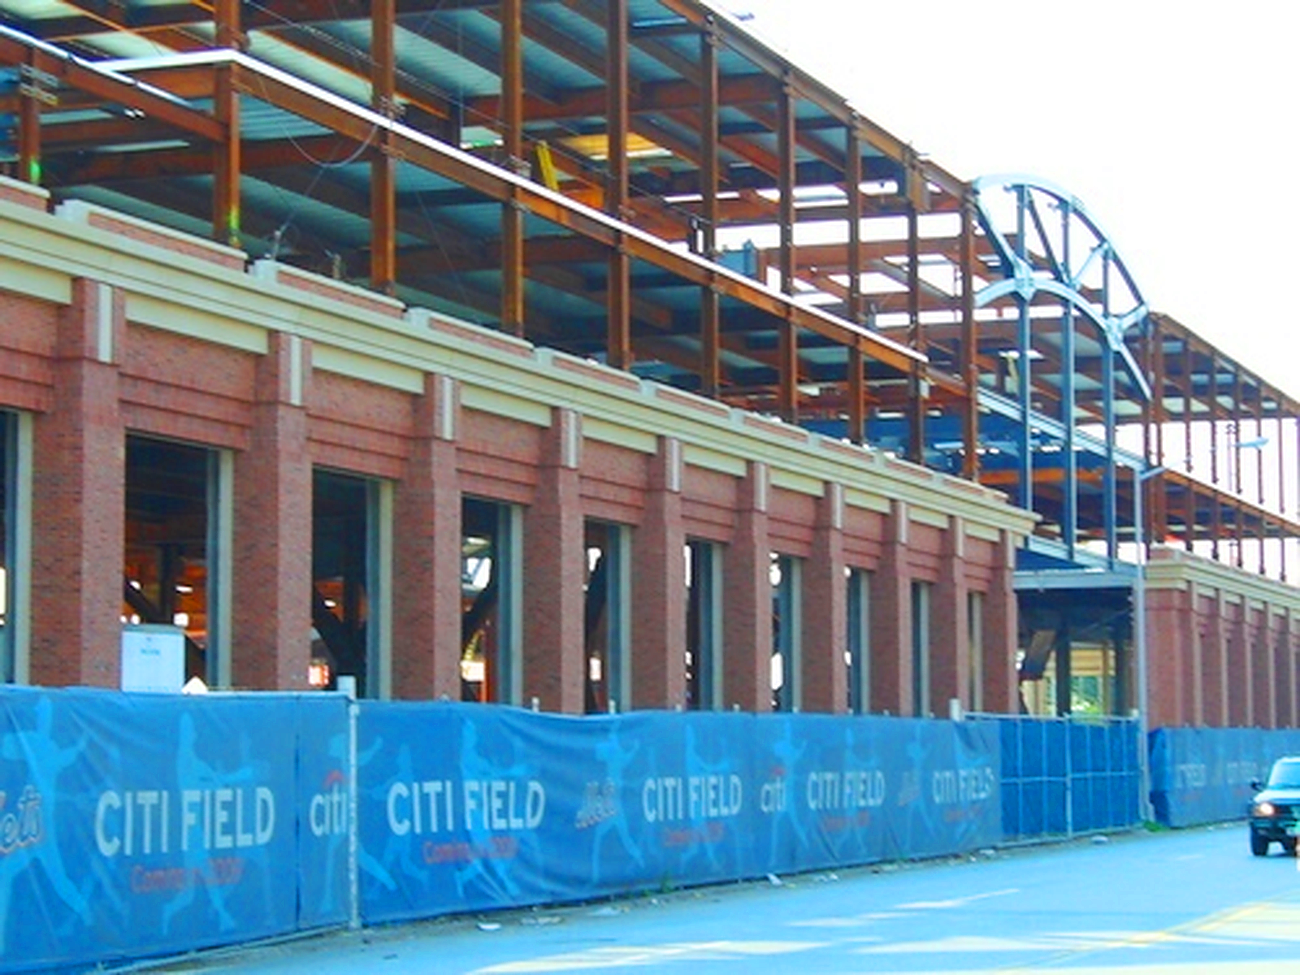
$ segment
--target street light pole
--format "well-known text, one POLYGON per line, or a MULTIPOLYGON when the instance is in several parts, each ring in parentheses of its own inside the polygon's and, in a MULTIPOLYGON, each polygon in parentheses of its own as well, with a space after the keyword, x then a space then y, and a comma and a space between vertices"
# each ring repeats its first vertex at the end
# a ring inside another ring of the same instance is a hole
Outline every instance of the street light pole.
POLYGON ((1146 631, 1145 584, 1146 545, 1143 500, 1145 482, 1167 470, 1163 465, 1143 470, 1134 468, 1134 494, 1133 505, 1136 548, 1135 560, 1137 569, 1133 589, 1134 643, 1137 667, 1137 709, 1139 746, 1138 750, 1140 779, 1139 810, 1144 821, 1152 821, 1154 817, 1150 799, 1150 771, 1147 735, 1148 731, 1149 693, 1148 661, 1146 631))

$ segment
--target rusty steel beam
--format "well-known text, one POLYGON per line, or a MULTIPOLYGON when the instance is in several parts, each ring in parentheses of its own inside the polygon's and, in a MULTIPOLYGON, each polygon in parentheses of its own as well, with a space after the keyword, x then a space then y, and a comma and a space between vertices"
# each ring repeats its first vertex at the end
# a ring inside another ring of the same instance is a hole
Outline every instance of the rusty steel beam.
MULTIPOLYGON (((396 161, 392 155, 391 130, 384 128, 378 132, 370 162, 371 184, 370 217, 371 258, 370 263, 370 284, 376 291, 392 296, 396 289, 396 246, 397 226, 396 203, 396 161)), ((395 79, 396 64, 395 41, 395 0, 373 0, 371 14, 371 108, 388 119, 397 115, 395 79)))
POLYGON ((978 451, 979 435, 979 411, 978 407, 979 387, 978 339, 976 333, 974 279, 973 269, 976 259, 975 225, 976 221, 974 200, 968 195, 963 202, 960 241, 960 262, 962 317, 961 324, 961 373, 968 393, 962 404, 962 437, 964 452, 961 475, 968 480, 978 480, 980 472, 978 451))
MULTIPOLYGON (((517 172, 523 167, 524 85, 522 50, 522 0, 503 0, 500 15, 502 30, 501 59, 501 101, 504 107, 504 146, 507 164, 517 172)), ((523 213, 516 199, 508 199, 502 203, 501 218, 502 253, 501 324, 503 330, 518 337, 524 336, 526 319, 524 292, 524 242, 523 213)))
MULTIPOLYGON (((857 114, 844 98, 819 80, 793 65, 783 56, 773 51, 757 38, 723 20, 718 20, 724 43, 764 72, 774 77, 781 77, 789 71, 789 80, 800 98, 810 101, 846 125, 853 125, 857 132, 859 139, 904 166, 916 156, 907 144, 880 126, 857 114)), ((663 6, 702 30, 716 18, 711 10, 696 0, 660 0, 663 6)), ((965 191, 965 183, 928 160, 918 160, 926 178, 934 183, 947 195, 960 199, 965 191)))
MULTIPOLYGON (((629 130, 628 100, 629 96, 628 0, 607 0, 605 76, 607 96, 607 184, 604 210, 621 222, 628 219, 629 179, 627 153, 629 130)), ((608 327, 606 354, 608 363, 616 368, 626 369, 632 365, 630 261, 620 233, 608 257, 608 327)))
POLYGON ((861 150, 855 129, 846 126, 845 169, 846 215, 847 242, 844 246, 845 263, 849 281, 847 300, 847 314, 850 320, 857 324, 863 324, 863 306, 861 280, 864 259, 861 233, 862 197, 861 187, 862 179, 861 150))
MULTIPOLYGON (((704 257, 712 262, 718 257, 717 232, 719 224, 719 102, 720 82, 716 31, 708 30, 700 34, 700 52, 701 74, 699 94, 701 158, 700 183, 702 221, 699 246, 704 257)), ((701 391, 708 396, 718 395, 722 377, 721 352, 721 315, 718 294, 711 279, 701 289, 701 391)))
MULTIPOLYGON (((795 94, 792 88, 783 85, 777 100, 777 141, 779 198, 778 205, 780 290, 792 298, 795 293, 795 249, 794 234, 796 217, 794 193, 796 183, 795 164, 795 123, 796 113, 795 94)), ((786 315, 778 328, 781 375, 779 398, 779 414, 789 423, 797 422, 798 394, 798 328, 786 315)))
POLYGON ((226 131, 221 123, 211 115, 190 107, 178 98, 152 86, 142 84, 126 76, 97 69, 92 64, 70 55, 60 56, 40 47, 33 46, 14 33, 0 31, 0 63, 16 65, 28 64, 39 71, 57 78, 61 87, 79 90, 103 102, 137 110, 147 117, 158 120, 190 135, 214 142, 223 140, 226 131))
POLYGON ((918 357, 896 344, 811 308, 804 308, 752 281, 713 269, 700 259, 679 252, 621 222, 573 204, 540 187, 479 162, 453 148, 316 89, 256 61, 233 54, 231 66, 232 88, 312 121, 340 135, 364 143, 373 139, 377 125, 393 127, 393 149, 411 164, 438 173, 499 203, 513 196, 539 218, 612 247, 621 235, 630 258, 647 262, 690 283, 704 285, 713 280, 721 295, 734 298, 781 319, 789 317, 799 328, 857 348, 887 367, 906 371, 918 357))
MULTIPOLYGON (((926 347, 925 331, 920 314, 920 299, 922 284, 920 277, 919 234, 919 212, 913 205, 908 211, 908 247, 906 280, 908 304, 908 344, 914 350, 920 351, 926 347)), ((911 461, 924 465, 925 427, 928 395, 921 367, 915 366, 910 381, 911 393, 908 454, 911 461)))
MULTIPOLYGON (((240 245, 240 188, 241 164, 240 151, 242 146, 239 93, 233 78, 236 68, 232 65, 217 65, 214 113, 223 128, 223 138, 213 145, 213 165, 214 185, 212 223, 214 239, 232 246, 240 245)), ((216 40, 219 47, 241 49, 245 42, 240 20, 241 4, 236 0, 216 0, 213 11, 216 22, 216 40)))
MULTIPOLYGON (((690 81, 674 80, 669 81, 644 82, 629 86, 629 112, 634 115, 700 109, 700 87, 690 81)), ((568 89, 553 99, 531 98, 528 104, 529 116, 542 121, 559 121, 600 115, 605 109, 606 94, 603 86, 568 89)), ((719 105, 740 106, 773 99, 780 85, 773 79, 758 74, 720 79, 717 100, 719 105)), ((467 107, 483 117, 501 118, 499 96, 484 95, 467 99, 467 107)), ((593 52, 586 59, 593 65, 603 64, 599 55, 593 52)))

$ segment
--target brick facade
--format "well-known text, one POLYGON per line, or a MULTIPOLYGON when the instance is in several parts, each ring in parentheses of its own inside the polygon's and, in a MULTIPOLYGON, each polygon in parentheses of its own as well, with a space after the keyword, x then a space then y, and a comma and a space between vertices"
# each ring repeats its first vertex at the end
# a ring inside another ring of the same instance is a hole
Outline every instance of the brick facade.
POLYGON ((584 529, 589 521, 626 526, 630 543, 629 680, 633 708, 686 707, 686 542, 713 542, 721 565, 721 707, 766 711, 771 705, 772 553, 800 561, 802 710, 842 712, 847 708, 847 570, 862 572, 870 594, 871 708, 905 715, 911 708, 911 582, 926 581, 933 589, 930 698, 938 708, 965 693, 969 677, 967 592, 984 593, 985 700, 1009 707, 1015 613, 1008 553, 1029 522, 992 492, 964 484, 951 493, 969 498, 965 517, 940 515, 950 496, 931 474, 798 430, 480 329, 364 296, 331 281, 261 264, 247 274, 225 249, 133 224, 118 244, 79 236, 113 225, 111 217, 81 206, 48 223, 87 253, 87 273, 39 294, 0 291, 0 407, 34 416, 30 682, 117 686, 122 603, 126 437, 139 434, 229 453, 232 473, 228 655, 232 687, 304 690, 312 651, 312 472, 325 469, 391 484, 390 592, 366 594, 388 673, 378 690, 410 700, 460 696, 462 504, 470 497, 518 507, 523 516, 519 702, 574 714, 584 709, 584 529), (169 250, 189 262, 173 268, 169 250))
POLYGON ((1230 570, 1177 549, 1160 547, 1153 550, 1146 587, 1146 634, 1149 669, 1149 726, 1294 727, 1296 722, 1297 628, 1293 590, 1284 584, 1230 570))

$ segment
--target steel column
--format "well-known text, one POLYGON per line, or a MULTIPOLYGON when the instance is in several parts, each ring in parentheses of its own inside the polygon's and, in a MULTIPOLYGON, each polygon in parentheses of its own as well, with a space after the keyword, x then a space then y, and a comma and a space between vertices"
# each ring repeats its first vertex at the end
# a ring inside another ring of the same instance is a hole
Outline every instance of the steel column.
MULTIPOLYGON (((1032 375, 1030 352, 1031 344, 1029 306, 1029 298, 1017 294, 1018 313, 1017 346, 1017 397, 1020 423, 1018 469, 1019 482, 1018 503, 1021 508, 1032 511, 1034 505, 1030 386, 1032 375)), ((1026 233, 1027 188, 1020 186, 1017 190, 1016 245, 1017 255, 1020 261, 1027 264, 1026 233)))
MULTIPOLYGON (((908 294, 909 346, 915 351, 924 354, 926 342, 920 316, 919 235, 919 216, 916 204, 910 201, 908 207, 908 294)), ((924 466, 926 437, 925 424, 928 394, 922 365, 913 365, 909 379, 909 402, 911 415, 909 426, 909 460, 924 466)))
POLYGON ((1241 411, 1243 388, 1242 376, 1240 366, 1235 366, 1232 397, 1233 402, 1231 419, 1233 435, 1233 450, 1232 455, 1233 467, 1230 488, 1234 494, 1240 496, 1242 492, 1242 457, 1241 448, 1243 416, 1241 411))
MULTIPOLYGON (((372 287, 391 296, 396 290, 396 164, 391 152, 391 129, 379 130, 370 163, 371 256, 370 277, 372 287)), ((371 8, 371 55, 372 109, 390 119, 396 117, 395 88, 395 0, 373 0, 371 8)))
POLYGON ((1212 558, 1217 561, 1219 557, 1219 536, 1221 532, 1221 502, 1219 497, 1218 454, 1219 441, 1217 384, 1218 372, 1217 356, 1211 350, 1208 389, 1210 427, 1211 431, 1210 454, 1210 479, 1215 489, 1212 493, 1214 506, 1211 519, 1212 533, 1212 558))
MULTIPOLYGON (((846 198, 847 245, 846 258, 848 283, 847 316, 850 322, 861 325, 863 319, 863 302, 861 286, 862 260, 861 222, 862 218, 862 163, 861 148, 855 125, 846 127, 844 183, 846 198)), ((847 413, 849 439, 854 443, 865 443, 866 394, 863 357, 856 348, 849 346, 846 350, 846 359, 848 408, 847 413)))
POLYGON ((1190 340, 1184 335, 1183 340, 1183 411, 1184 445, 1185 456, 1184 463, 1185 471, 1190 475, 1193 471, 1193 439, 1192 428, 1193 406, 1193 359, 1190 340))
POLYGON ((1233 494, 1232 504, 1234 509, 1234 530, 1236 542, 1234 561, 1236 568, 1240 569, 1244 567, 1244 530, 1242 500, 1242 456, 1241 439, 1243 418, 1242 414, 1243 380, 1240 366, 1236 365, 1234 370, 1232 427, 1233 433, 1233 468, 1231 490, 1233 494))
MULTIPOLYGON (((605 211, 620 220, 628 219, 627 207, 629 190, 627 151, 629 128, 628 73, 628 0, 608 0, 606 38, 607 150, 608 175, 605 202, 605 211)), ((607 315, 608 320, 607 363, 615 368, 626 369, 632 364, 630 259, 620 230, 608 258, 607 315)))
MULTIPOLYGON (((1069 558, 1074 560, 1078 541, 1078 466, 1075 448, 1076 432, 1074 413, 1077 390, 1076 384, 1077 348, 1073 302, 1066 302, 1062 326, 1061 407, 1061 421, 1065 431, 1063 450, 1063 521, 1062 530, 1069 558)), ((1071 244, 1072 208, 1069 202, 1063 202, 1061 207, 1062 259, 1067 273, 1071 273, 1071 244)))
MULTIPOLYGON (((1281 403, 1279 402, 1277 421, 1279 512, 1285 516, 1287 510, 1286 501, 1286 466, 1284 428, 1284 421, 1282 413, 1281 403)), ((1283 516, 1279 521, 1279 530, 1278 537, 1279 545, 1280 581, 1287 582, 1287 567, 1286 563, 1287 547, 1286 520, 1283 516)))
POLYGON ((1276 436, 1278 447, 1278 496, 1279 513, 1283 514, 1287 513, 1286 496, 1286 478, 1285 474, 1286 468, 1284 426, 1284 419, 1280 400, 1278 406, 1278 414, 1276 418, 1277 428, 1276 436))
MULTIPOLYGON (((778 96, 777 119, 779 210, 778 217, 780 240, 780 268, 781 292, 792 297, 795 292, 795 254, 794 231, 796 216, 794 201, 794 192, 796 180, 795 139, 796 112, 794 91, 787 77, 778 96)), ((789 423, 797 422, 798 352, 796 325, 788 313, 783 316, 779 326, 779 377, 778 410, 780 416, 789 423)))
POLYGON ((34 52, 29 55, 25 65, 32 73, 26 82, 20 86, 18 129, 18 179, 39 186, 41 182, 41 128, 40 119, 42 86, 36 75, 36 58, 34 52))
MULTIPOLYGON (((708 28, 700 34, 701 79, 701 145, 700 184, 702 220, 701 239, 702 255, 712 262, 717 258, 717 229, 720 216, 718 192, 719 138, 719 75, 717 57, 719 35, 711 19, 708 28)), ((721 332, 719 296, 711 281, 701 287, 701 391, 707 396, 717 396, 720 390, 721 378, 721 332)))
POLYGON ((854 324, 862 324, 863 300, 861 285, 862 261, 861 231, 862 211, 862 165, 861 148, 855 128, 851 126, 846 129, 845 164, 844 177, 847 208, 847 228, 848 234, 846 256, 848 275, 847 318, 854 324))
MULTIPOLYGON (((213 237, 220 242, 238 246, 240 234, 240 206, 241 136, 239 94, 236 84, 234 64, 219 64, 215 71, 214 113, 222 129, 222 138, 214 145, 213 237)), ((213 9, 217 47, 243 50, 245 43, 240 17, 241 5, 239 0, 216 0, 213 9)))
POLYGON ((1218 422, 1219 416, 1218 393, 1218 369, 1217 356, 1211 351, 1208 387, 1208 401, 1211 436, 1210 445, 1210 481, 1217 488, 1219 484, 1219 432, 1218 422))
MULTIPOLYGON (((1169 419, 1165 403, 1165 395, 1167 376, 1162 319, 1152 316, 1149 320, 1151 331, 1151 369, 1155 394, 1152 399, 1152 421, 1155 427, 1155 466, 1161 467, 1165 465, 1164 428, 1169 419)), ((1153 500, 1151 513, 1152 535, 1162 543, 1168 534, 1168 496, 1166 482, 1162 477, 1153 482, 1153 500)))
MULTIPOLYGON (((1190 475, 1193 471, 1193 436, 1192 432, 1193 402, 1193 359, 1190 340, 1184 334, 1183 339, 1183 424, 1185 457, 1184 462, 1185 471, 1190 475)), ((1195 491, 1189 480, 1185 494, 1185 520, 1184 549, 1189 552, 1193 551, 1196 520, 1195 491)))
MULTIPOLYGON (((1102 376, 1106 463, 1103 472, 1103 522, 1107 557, 1112 565, 1118 556, 1117 508, 1116 497, 1117 487, 1115 449, 1116 422, 1115 413, 1116 386, 1114 360, 1116 355, 1107 338, 1103 335, 1102 376)), ((1111 255, 1107 251, 1102 268, 1102 296, 1103 316, 1107 321, 1110 317, 1110 291, 1111 255)))
MULTIPOLYGON (((1256 439, 1261 445, 1256 451, 1257 503, 1262 509, 1265 500, 1264 487, 1264 453, 1265 439, 1263 435, 1263 415, 1262 388, 1256 385, 1255 419, 1256 439)), ((1267 521, 1261 514, 1260 521, 1258 571, 1260 575, 1265 575, 1265 553, 1267 538, 1267 521)))
MULTIPOLYGON (((504 146, 506 165, 518 173, 524 165, 523 131, 522 0, 503 0, 501 8, 501 97, 504 146)), ((512 194, 503 204, 501 212, 502 262, 501 329, 520 338, 526 333, 524 291, 524 248, 523 211, 517 198, 512 194)))
POLYGON ((963 450, 962 477, 977 482, 980 470, 978 450, 979 413, 978 409, 979 387, 978 341, 975 317, 974 266, 976 261, 975 242, 975 204, 968 191, 962 203, 960 267, 962 336, 961 371, 965 389, 962 432, 963 450))
POLYGON ((1261 507, 1265 502, 1264 486, 1264 448, 1266 440, 1263 434, 1263 417, 1262 390, 1257 386, 1257 396, 1255 418, 1256 441, 1262 444, 1256 453, 1257 491, 1257 502, 1261 507))

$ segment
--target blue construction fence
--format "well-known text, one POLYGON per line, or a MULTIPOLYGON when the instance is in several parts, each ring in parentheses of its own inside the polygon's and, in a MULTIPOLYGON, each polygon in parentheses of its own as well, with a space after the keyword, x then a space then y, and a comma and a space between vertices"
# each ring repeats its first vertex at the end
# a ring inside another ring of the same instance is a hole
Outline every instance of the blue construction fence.
POLYGON ((1300 755, 1300 730, 1182 728, 1161 728, 1150 734, 1152 802, 1156 819, 1166 825, 1177 827, 1244 818, 1253 793, 1252 782, 1266 779, 1272 763, 1283 755, 1300 755))
POLYGON ((997 728, 1000 743, 1002 827, 1004 840, 1010 841, 1120 829, 1132 826, 1141 821, 1140 799, 1139 728, 1135 719, 1101 718, 1043 718, 1016 716, 982 715, 970 719, 997 728))
POLYGON ((147 695, 76 689, 0 689, 0 971, 88 967, 321 928, 544 903, 975 849, 1001 840, 1000 741, 994 724, 892 718, 651 712, 581 718, 451 703, 350 702, 337 695, 147 695))

